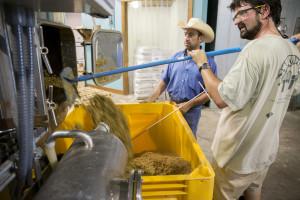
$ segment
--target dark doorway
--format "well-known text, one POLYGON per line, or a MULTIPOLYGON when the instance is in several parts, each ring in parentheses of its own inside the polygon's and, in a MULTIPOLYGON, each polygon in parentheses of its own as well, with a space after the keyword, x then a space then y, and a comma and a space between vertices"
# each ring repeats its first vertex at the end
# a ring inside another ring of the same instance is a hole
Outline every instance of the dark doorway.
MULTIPOLYGON (((218 0, 209 0, 208 2, 207 19, 207 24, 209 24, 212 28, 216 36, 217 19, 218 7, 218 0)), ((205 45, 205 51, 211 51, 215 50, 215 39, 214 41, 205 45)))

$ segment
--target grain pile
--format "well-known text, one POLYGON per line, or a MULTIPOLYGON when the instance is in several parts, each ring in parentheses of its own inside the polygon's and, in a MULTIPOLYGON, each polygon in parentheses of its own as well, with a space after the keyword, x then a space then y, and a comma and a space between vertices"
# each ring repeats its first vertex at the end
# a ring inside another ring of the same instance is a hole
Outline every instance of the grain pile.
POLYGON ((49 85, 53 85, 53 87, 62 88, 63 88, 63 86, 61 78, 54 73, 53 74, 49 74, 47 70, 45 69, 43 69, 44 81, 45 86, 46 90, 49 86, 49 85))
POLYGON ((146 151, 148 152, 138 153, 140 154, 135 154, 133 159, 128 162, 126 170, 129 171, 130 169, 134 169, 137 170, 141 169, 145 172, 143 174, 144 176, 167 175, 188 174, 192 172, 192 168, 189 163, 175 153, 171 152, 153 151, 146 151))
POLYGON ((110 128, 110 132, 120 139, 123 143, 124 144, 128 154, 128 158, 131 159, 133 156, 132 149, 132 145, 130 135, 129 127, 127 123, 127 119, 126 118, 122 112, 114 103, 110 98, 104 96, 98 95, 96 95, 90 99, 90 105, 85 107, 87 111, 90 115, 92 117, 93 121, 96 126, 101 122, 102 122, 106 123, 109 127, 110 128))
MULTIPOLYGON (((95 125, 94 130, 100 122, 104 122, 108 125, 110 129, 110 133, 114 134, 117 137, 122 141, 127 151, 129 160, 133 157, 132 149, 132 145, 130 135, 129 127, 127 123, 126 118, 122 112, 113 102, 110 98, 97 94, 95 96, 89 99, 89 105, 85 105, 84 107, 86 111, 91 117, 95 125)), ((77 87, 76 89, 75 85, 66 80, 65 78, 74 79, 74 75, 72 70, 70 67, 66 67, 61 71, 60 75, 69 106, 73 105, 76 99, 82 103, 81 98, 78 94, 77 87)), ((79 128, 79 130, 81 125, 77 124, 72 128, 76 129, 79 128)))
POLYGON ((49 99, 48 94, 49 90, 49 86, 52 85, 53 87, 53 102, 54 102, 58 105, 59 105, 65 102, 66 98, 64 91, 64 90, 61 78, 55 74, 51 74, 51 76, 44 68, 44 82, 46 91, 46 95, 49 99))

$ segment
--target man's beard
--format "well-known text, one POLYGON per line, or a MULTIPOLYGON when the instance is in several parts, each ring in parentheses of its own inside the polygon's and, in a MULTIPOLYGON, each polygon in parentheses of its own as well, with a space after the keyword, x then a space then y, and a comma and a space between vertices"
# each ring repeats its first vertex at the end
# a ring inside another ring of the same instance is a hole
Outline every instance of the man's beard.
POLYGON ((241 28, 245 28, 244 32, 240 32, 240 37, 244 39, 253 40, 261 29, 262 25, 262 24, 259 20, 257 16, 256 21, 257 21, 257 25, 250 30, 249 31, 244 23, 242 23, 238 24, 238 27, 241 31, 241 28))
POLYGON ((190 46, 186 48, 189 52, 190 51, 195 50, 195 48, 190 46))
POLYGON ((189 45, 189 46, 185 48, 189 51, 200 49, 199 48, 199 46, 197 45, 192 45, 194 46, 189 45))

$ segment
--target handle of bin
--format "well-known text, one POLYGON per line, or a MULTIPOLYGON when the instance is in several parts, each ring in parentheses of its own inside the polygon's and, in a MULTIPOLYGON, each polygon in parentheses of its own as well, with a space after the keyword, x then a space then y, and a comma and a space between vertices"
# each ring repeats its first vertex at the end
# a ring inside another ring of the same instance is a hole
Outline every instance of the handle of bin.
MULTIPOLYGON (((173 58, 171 59, 154 62, 125 68, 99 73, 95 74, 90 74, 79 77, 77 77, 71 80, 66 78, 70 83, 74 83, 76 82, 89 80, 95 78, 99 78, 105 76, 121 73, 150 67, 177 62, 193 59, 192 58, 191 56, 187 56, 185 57, 173 58)), ((221 50, 206 52, 207 57, 208 56, 214 56, 232 53, 239 52, 244 48, 244 46, 240 46, 240 47, 233 48, 221 50)), ((290 41, 295 44, 299 41, 299 40, 291 38, 290 41)))

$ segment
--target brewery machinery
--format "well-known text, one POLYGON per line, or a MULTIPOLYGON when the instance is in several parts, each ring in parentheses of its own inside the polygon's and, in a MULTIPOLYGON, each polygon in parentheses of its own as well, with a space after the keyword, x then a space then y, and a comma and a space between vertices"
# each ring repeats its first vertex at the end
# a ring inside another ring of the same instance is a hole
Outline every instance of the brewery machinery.
POLYGON ((95 0, 68 0, 64 1, 56 0, 49 1, 39 0, 1 0, 0 6, 0 113, 0 199, 127 199, 141 199, 141 171, 130 170, 129 178, 124 178, 125 168, 127 160, 127 153, 122 142, 105 129, 98 128, 87 133, 79 130, 63 130, 54 132, 55 128, 60 121, 54 111, 57 106, 64 105, 66 99, 62 87, 57 86, 55 78, 59 78, 60 71, 67 66, 72 68, 75 76, 77 76, 76 51, 74 37, 72 29, 66 25, 42 20, 36 17, 36 12, 68 12, 87 13, 95 17, 106 18, 114 13, 114 0, 99 1, 95 0), (77 138, 68 151, 62 158, 55 170, 51 173, 48 160, 45 156, 44 144, 52 145, 56 138, 71 137, 77 138), (55 79, 51 82, 44 81, 50 77, 55 79), (53 134, 45 141, 49 133, 53 134))

